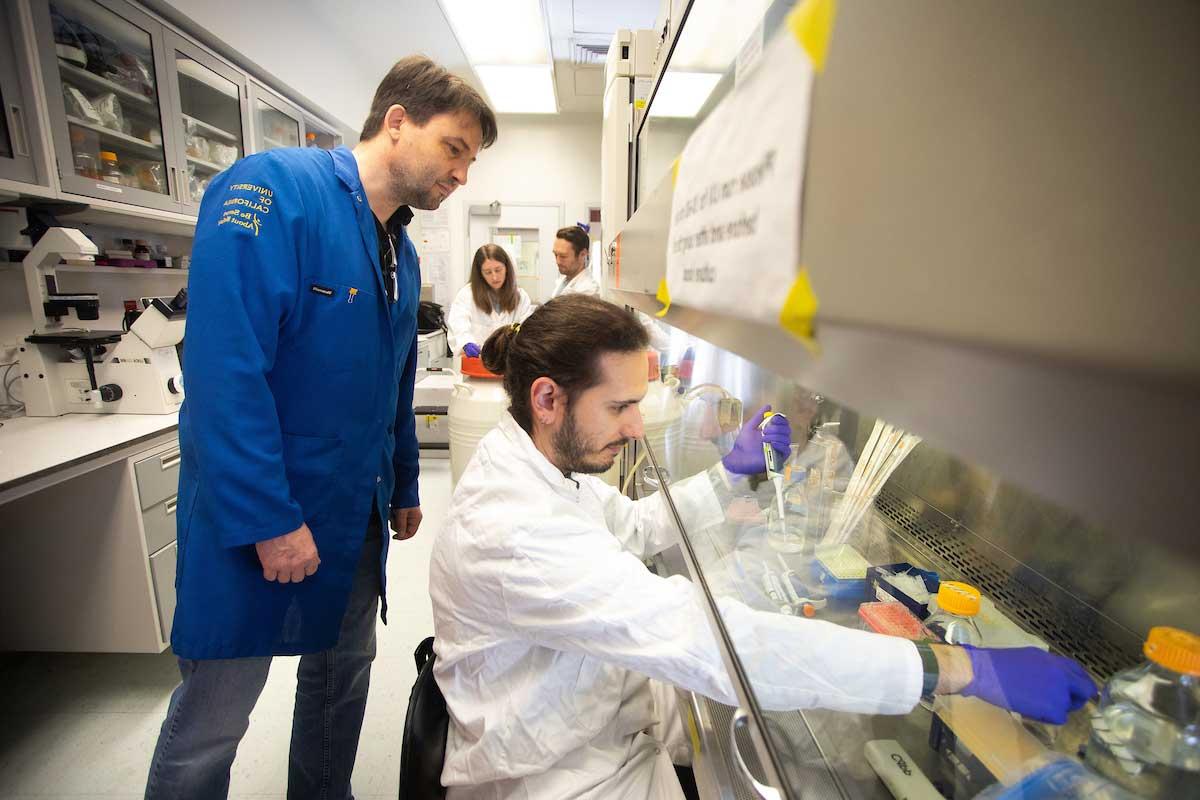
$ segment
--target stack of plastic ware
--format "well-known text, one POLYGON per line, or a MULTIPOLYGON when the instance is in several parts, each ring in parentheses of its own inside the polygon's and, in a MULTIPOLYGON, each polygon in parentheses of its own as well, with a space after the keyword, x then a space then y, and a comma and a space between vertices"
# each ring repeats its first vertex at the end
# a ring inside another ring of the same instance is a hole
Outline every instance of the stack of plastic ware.
POLYGON ((878 419, 854 470, 841 503, 834 509, 832 519, 823 539, 826 544, 837 544, 845 542, 856 529, 889 477, 921 440, 918 436, 906 432, 878 419))

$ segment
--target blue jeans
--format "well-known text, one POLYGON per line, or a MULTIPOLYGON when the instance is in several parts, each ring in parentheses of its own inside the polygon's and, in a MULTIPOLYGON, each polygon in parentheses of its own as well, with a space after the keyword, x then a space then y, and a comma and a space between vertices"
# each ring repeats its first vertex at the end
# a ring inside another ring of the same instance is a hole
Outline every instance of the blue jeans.
MULTIPOLYGON (((375 618, 378 611, 381 584, 380 563, 382 525, 373 513, 335 648, 300 657, 288 773, 288 800, 350 800, 351 780, 368 693, 371 665, 376 653, 375 618)), ((174 690, 153 757, 145 794, 146 800, 217 800, 228 796, 231 766, 239 744, 248 727, 250 715, 265 684, 272 658, 253 658, 196 660, 178 659, 183 682, 174 690)))

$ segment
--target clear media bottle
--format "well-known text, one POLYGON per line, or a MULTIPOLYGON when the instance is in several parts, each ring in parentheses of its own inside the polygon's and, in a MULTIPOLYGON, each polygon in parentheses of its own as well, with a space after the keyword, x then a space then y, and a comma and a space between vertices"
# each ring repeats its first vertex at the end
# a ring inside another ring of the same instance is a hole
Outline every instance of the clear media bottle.
POLYGON ((1151 628, 1143 649, 1148 660, 1138 667, 1116 674, 1105 686, 1092 719, 1092 732, 1087 746, 1086 761, 1096 771, 1144 798, 1200 798, 1200 636, 1170 627, 1151 628))
POLYGON ((925 620, 925 627, 948 644, 960 645, 964 644, 979 646, 983 644, 981 634, 975 619, 979 612, 981 604, 981 595, 977 589, 965 583, 954 581, 942 581, 936 596, 936 610, 925 620))
POLYGON ((123 184, 123 177, 118 165, 117 156, 115 152, 109 151, 101 151, 101 162, 100 179, 110 183, 119 184, 123 184))

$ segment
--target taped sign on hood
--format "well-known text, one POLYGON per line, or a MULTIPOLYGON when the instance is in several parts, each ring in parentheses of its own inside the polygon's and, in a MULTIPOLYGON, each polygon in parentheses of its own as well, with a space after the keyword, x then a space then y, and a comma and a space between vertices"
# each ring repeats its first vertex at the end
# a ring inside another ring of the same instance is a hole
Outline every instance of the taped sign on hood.
POLYGON ((690 137, 676 169, 668 243, 666 284, 672 303, 783 327, 801 338, 809 339, 817 302, 799 262, 801 201, 815 64, 800 36, 798 18, 817 4, 807 0, 792 11, 788 21, 768 45, 757 68, 717 108, 690 137))

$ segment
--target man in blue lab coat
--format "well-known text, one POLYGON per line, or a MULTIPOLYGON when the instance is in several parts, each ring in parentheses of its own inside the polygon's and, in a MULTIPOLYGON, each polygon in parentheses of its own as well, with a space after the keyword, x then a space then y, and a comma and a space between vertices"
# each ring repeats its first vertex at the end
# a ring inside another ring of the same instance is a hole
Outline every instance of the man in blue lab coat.
POLYGON ((359 143, 353 150, 287 149, 247 157, 213 180, 203 198, 194 242, 184 371, 188 396, 180 415, 181 467, 178 509, 178 600, 171 640, 184 679, 173 695, 150 768, 146 798, 218 798, 227 796, 231 763, 275 655, 300 655, 289 770, 288 798, 348 798, 375 647, 375 610, 386 620, 384 519, 401 541, 415 534, 421 519, 417 490, 418 455, 412 407, 420 278, 415 250, 405 231, 413 209, 436 209, 465 179, 478 151, 496 140, 495 116, 474 89, 425 58, 411 57, 398 62, 379 85, 359 143))

